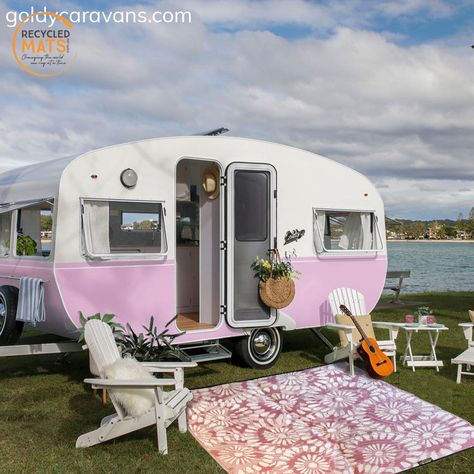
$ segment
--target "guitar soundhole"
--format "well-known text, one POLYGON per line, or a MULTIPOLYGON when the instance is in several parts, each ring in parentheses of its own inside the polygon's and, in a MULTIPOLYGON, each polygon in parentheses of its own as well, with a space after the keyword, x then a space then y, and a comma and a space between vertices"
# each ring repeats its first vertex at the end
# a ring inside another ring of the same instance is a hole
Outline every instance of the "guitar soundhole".
POLYGON ((374 346, 370 346, 370 351, 373 353, 377 352, 376 351, 374 346))

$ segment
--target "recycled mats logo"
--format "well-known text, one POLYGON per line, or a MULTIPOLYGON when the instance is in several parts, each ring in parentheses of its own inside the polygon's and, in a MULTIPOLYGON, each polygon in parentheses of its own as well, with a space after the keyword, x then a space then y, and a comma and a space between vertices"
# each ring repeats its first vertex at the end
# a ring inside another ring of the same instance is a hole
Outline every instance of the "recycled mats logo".
POLYGON ((17 25, 13 35, 12 46, 13 54, 20 67, 30 74, 41 77, 52 77, 63 73, 68 65, 72 63, 75 58, 71 42, 73 27, 69 20, 55 13, 42 11, 30 15, 17 25), (57 20, 47 24, 46 18, 57 20))

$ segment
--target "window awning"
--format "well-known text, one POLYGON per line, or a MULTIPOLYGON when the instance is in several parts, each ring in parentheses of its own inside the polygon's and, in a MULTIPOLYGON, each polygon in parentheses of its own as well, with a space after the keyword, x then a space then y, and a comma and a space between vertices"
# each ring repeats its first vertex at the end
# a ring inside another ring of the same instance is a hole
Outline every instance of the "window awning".
POLYGON ((39 198, 41 199, 36 199, 21 201, 16 201, 16 202, 0 204, 0 214, 6 213, 9 212, 27 207, 36 204, 47 201, 51 201, 54 199, 52 198, 39 198))

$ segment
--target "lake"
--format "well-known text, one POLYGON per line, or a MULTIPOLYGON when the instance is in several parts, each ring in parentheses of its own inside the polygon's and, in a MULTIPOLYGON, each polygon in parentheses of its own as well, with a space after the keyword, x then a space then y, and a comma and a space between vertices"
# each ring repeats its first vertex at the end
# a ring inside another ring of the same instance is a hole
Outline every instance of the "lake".
POLYGON ((389 270, 411 270, 411 277, 404 280, 404 286, 402 293, 409 293, 437 291, 474 291, 474 243, 450 242, 437 242, 415 241, 393 242, 388 241, 388 248, 389 270))

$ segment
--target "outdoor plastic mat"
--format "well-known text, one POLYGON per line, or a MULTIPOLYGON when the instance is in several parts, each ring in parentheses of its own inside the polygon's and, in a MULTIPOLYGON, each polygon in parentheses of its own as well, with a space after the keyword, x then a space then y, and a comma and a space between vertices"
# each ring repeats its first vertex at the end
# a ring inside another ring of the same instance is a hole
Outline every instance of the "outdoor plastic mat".
POLYGON ((350 378, 346 364, 335 364, 297 372, 194 390, 194 398, 189 407, 189 429, 196 439, 228 473, 301 473, 305 474, 366 473, 396 473, 449 455, 474 446, 474 427, 468 422, 387 383, 372 379, 360 370, 350 378))

